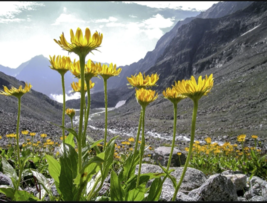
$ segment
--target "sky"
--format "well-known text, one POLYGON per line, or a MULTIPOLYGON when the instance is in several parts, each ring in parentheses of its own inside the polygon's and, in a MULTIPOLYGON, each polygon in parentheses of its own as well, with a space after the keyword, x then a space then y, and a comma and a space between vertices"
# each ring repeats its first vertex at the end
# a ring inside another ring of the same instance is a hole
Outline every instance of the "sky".
POLYGON ((58 39, 63 32, 66 39, 70 43, 70 28, 75 32, 79 26, 84 33, 87 27, 90 29, 92 34, 97 31, 103 34, 103 39, 100 49, 92 54, 87 55, 86 60, 90 59, 97 62, 117 64, 117 67, 127 65, 136 62, 145 57, 146 53, 153 50, 161 36, 172 29, 178 21, 182 20, 188 17, 193 17, 206 10, 218 2, 166 2, 147 2, 143 1, 139 2, 68 2, 54 2, 50 1, 26 2, 6 2, 0 1, 0 65, 6 66, 12 68, 17 68, 20 64, 29 60, 35 56, 41 54, 48 58, 54 55, 68 56, 73 60, 79 60, 78 56, 73 53, 69 54, 53 41, 58 39))

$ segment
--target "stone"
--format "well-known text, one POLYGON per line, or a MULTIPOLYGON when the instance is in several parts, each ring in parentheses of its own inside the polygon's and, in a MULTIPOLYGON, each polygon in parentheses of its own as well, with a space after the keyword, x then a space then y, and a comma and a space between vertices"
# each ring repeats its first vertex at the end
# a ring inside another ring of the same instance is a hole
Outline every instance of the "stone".
POLYGON ((267 181, 264 180, 256 176, 253 176, 249 182, 249 189, 244 195, 245 198, 247 199, 251 199, 255 196, 260 196, 267 197, 267 181))
POLYGON ((191 191, 188 194, 189 197, 193 198, 197 201, 237 201, 237 197, 235 185, 233 184, 231 180, 228 179, 220 174, 216 174, 211 176, 210 176, 208 180, 202 185, 198 188, 191 191))
POLYGON ((6 175, 1 172, 0 173, 0 185, 5 185, 14 187, 13 186, 13 184, 11 179, 6 175))
POLYGON ((99 192, 98 195, 102 196, 106 194, 109 190, 110 188, 110 183, 104 182, 102 187, 99 192))
POLYGON ((190 197, 187 195, 181 192, 178 192, 177 196, 176 197, 176 201, 196 201, 194 198, 190 197))
MULTIPOLYGON (((153 158, 157 164, 158 162, 163 166, 167 166, 168 160, 169 160, 169 156, 171 151, 171 147, 160 146, 154 150, 153 158)), ((172 157, 171 162, 171 166, 176 167, 178 167, 185 164, 186 159, 186 155, 183 152, 176 148, 174 148, 172 157), (179 152, 181 153, 180 157, 180 161, 179 159, 179 156, 176 154, 179 152), (181 160, 181 164, 180 162, 181 160)))
POLYGON ((242 190, 246 187, 247 176, 243 174, 236 174, 232 175, 224 175, 224 176, 232 181, 236 188, 236 192, 242 190))

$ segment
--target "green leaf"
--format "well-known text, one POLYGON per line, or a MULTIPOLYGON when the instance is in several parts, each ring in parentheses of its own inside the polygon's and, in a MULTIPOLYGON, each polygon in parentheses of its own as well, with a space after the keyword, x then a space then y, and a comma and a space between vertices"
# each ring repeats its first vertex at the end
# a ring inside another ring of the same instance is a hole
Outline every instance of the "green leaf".
POLYGON ((21 190, 17 190, 14 195, 16 201, 38 201, 39 199, 31 194, 25 191, 21 190))
POLYGON ((12 198, 13 198, 15 191, 15 189, 9 186, 5 185, 0 185, 0 193, 2 193, 6 195, 7 197, 12 198))
POLYGON ((74 148, 70 145, 66 144, 66 157, 64 156, 60 157, 61 173, 60 171, 59 182, 59 188, 63 196, 64 201, 70 201, 74 198, 76 191, 75 185, 73 180, 76 178, 77 174, 78 155, 77 154, 74 148))
POLYGON ((177 185, 176 180, 177 179, 173 176, 169 174, 175 170, 173 169, 172 169, 168 171, 167 172, 167 168, 166 170, 159 162, 159 165, 161 168, 165 173, 168 178, 170 178, 173 184, 173 185, 175 189, 177 185))
POLYGON ((2 159, 2 167, 4 174, 8 176, 12 181, 15 188, 16 188, 16 186, 20 183, 16 183, 18 182, 18 177, 15 170, 7 161, 3 156, 2 159))
POLYGON ((121 183, 120 183, 117 175, 112 168, 111 172, 110 189, 111 201, 125 201, 123 188, 121 187, 121 183))
POLYGON ((46 154, 45 156, 48 164, 48 169, 49 173, 54 180, 59 183, 59 177, 61 169, 60 163, 51 156, 46 154))
POLYGON ((160 197, 162 189, 162 186, 164 181, 161 180, 161 178, 155 178, 157 179, 153 179, 155 180, 153 181, 149 191, 149 195, 147 196, 146 201, 158 201, 160 197))
POLYGON ((75 136, 71 133, 69 133, 69 134, 65 140, 65 144, 69 144, 70 145, 74 148, 75 148, 74 137, 75 136))
POLYGON ((102 139, 94 142, 93 142, 91 146, 89 147, 94 148, 96 146, 98 146, 96 145, 102 142, 103 142, 104 139, 102 139))

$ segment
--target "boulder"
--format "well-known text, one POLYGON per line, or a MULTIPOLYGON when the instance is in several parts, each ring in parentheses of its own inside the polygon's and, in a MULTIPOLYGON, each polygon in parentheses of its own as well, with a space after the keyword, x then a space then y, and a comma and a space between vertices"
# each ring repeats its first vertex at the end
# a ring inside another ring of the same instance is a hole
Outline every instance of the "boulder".
POLYGON ((260 196, 267 197, 267 181, 264 180, 256 176, 253 176, 249 182, 249 189, 244 195, 244 196, 247 200, 251 199, 250 200, 255 196, 260 196))
POLYGON ((237 192, 244 189, 246 186, 247 176, 243 174, 235 174, 233 175, 224 175, 224 176, 232 181, 236 188, 236 192, 237 192))
POLYGON ((210 176, 208 180, 200 187, 189 192, 188 196, 195 199, 197 201, 237 201, 237 197, 235 185, 233 184, 231 180, 227 179, 226 177, 219 174, 215 174, 215 175, 210 176))
MULTIPOLYGON (((154 150, 153 158, 157 164, 158 162, 163 166, 167 166, 167 165, 169 158, 171 150, 171 147, 160 146, 154 150)), ((183 152, 176 148, 174 148, 172 157, 171 162, 171 166, 176 167, 178 167, 185 164, 186 159, 186 155, 183 152), (179 152, 181 153, 180 157, 180 161, 179 159, 179 156, 176 154, 179 152)))
POLYGON ((14 187, 13 186, 13 184, 11 179, 7 176, 1 172, 0 173, 0 185, 5 185, 14 187))

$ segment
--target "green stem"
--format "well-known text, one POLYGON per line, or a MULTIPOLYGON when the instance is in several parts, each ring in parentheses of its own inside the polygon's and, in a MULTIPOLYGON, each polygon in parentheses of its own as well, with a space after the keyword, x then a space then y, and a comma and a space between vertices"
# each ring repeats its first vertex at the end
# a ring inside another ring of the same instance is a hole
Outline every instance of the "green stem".
POLYGON ((87 89, 87 110, 85 120, 84 132, 83 141, 83 147, 85 146, 86 142, 86 133, 88 121, 90 109, 90 85, 89 87, 90 83, 90 80, 88 80, 86 81, 87 89))
POLYGON ((174 195, 173 196, 172 201, 175 201, 177 194, 181 184, 182 184, 183 178, 184 178, 187 167, 188 166, 191 155, 193 144, 194 142, 195 128, 197 114, 198 104, 198 100, 193 100, 194 104, 193 114, 192 118, 191 135, 190 145, 188 154, 185 165, 184 166, 184 167, 180 180, 176 188, 175 189, 174 195))
POLYGON ((32 147, 32 152, 33 150, 33 135, 32 137, 31 143, 32 147))
MULTIPOLYGON (((62 118, 62 126, 65 127, 65 88, 64 75, 65 74, 61 73, 62 88, 63 94, 63 103, 62 118)), ((63 140, 63 144, 64 156, 66 157, 65 141, 65 130, 63 127, 62 132, 63 140)))
POLYGON ((139 185, 140 176, 141 170, 142 158, 144 153, 145 141, 144 134, 145 118, 145 108, 147 107, 143 106, 142 107, 142 140, 140 148, 140 155, 139 166, 137 180, 136 185, 136 189, 139 185))
POLYGON ((82 145, 82 134, 83 116, 84 98, 85 98, 84 91, 84 84, 85 76, 84 72, 85 64, 85 56, 81 54, 79 56, 80 60, 81 76, 81 92, 80 115, 79 126, 78 139, 79 137, 78 146, 78 171, 79 173, 82 168, 82 151, 81 153, 82 145))
POLYGON ((175 143, 176 131, 177 114, 177 103, 174 102, 173 104, 174 108, 174 117, 173 130, 174 128, 173 133, 173 137, 171 151, 170 153, 168 162, 167 167, 167 171, 168 171, 170 166, 173 153, 175 143))
POLYGON ((105 149, 106 145, 107 131, 107 106, 108 102, 107 93, 107 79, 104 79, 103 77, 104 83, 104 87, 105 101, 105 130, 104 141, 103 152, 105 149))
POLYGON ((71 127, 73 130, 73 118, 71 118, 71 127))
MULTIPOLYGON (((132 164, 131 162, 131 167, 129 168, 132 168, 134 163, 137 150, 139 138, 140 133, 140 129, 142 120, 142 107, 141 109, 138 128, 135 144, 135 147, 133 155, 132 164)), ((128 176, 129 179, 130 174, 130 170, 128 176)))
POLYGON ((20 119, 21 103, 21 97, 18 97, 18 109, 17 124, 16 134, 17 144, 17 153, 18 159, 19 173, 19 177, 17 186, 16 190, 18 190, 20 183, 22 171, 21 169, 20 156, 19 141, 19 129, 20 119))

